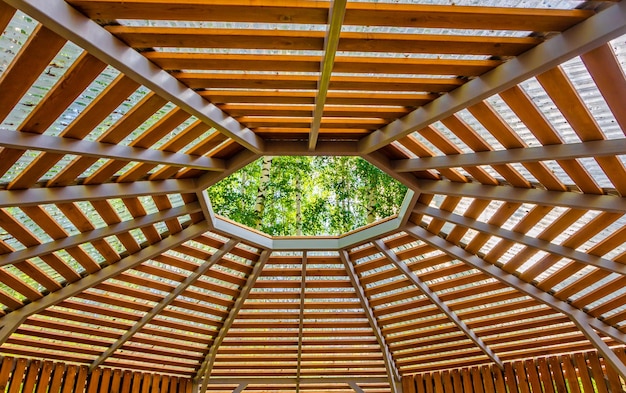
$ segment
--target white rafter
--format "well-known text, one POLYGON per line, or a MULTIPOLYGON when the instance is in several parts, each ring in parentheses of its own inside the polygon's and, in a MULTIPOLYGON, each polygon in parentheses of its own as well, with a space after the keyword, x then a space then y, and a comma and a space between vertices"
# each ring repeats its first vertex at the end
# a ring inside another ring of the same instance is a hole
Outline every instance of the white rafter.
POLYGON ((39 188, 34 188, 22 190, 0 190, 0 208, 19 206, 27 206, 98 200, 170 194, 177 193, 188 193, 195 192, 196 188, 195 179, 169 179, 160 181, 141 181, 129 183, 108 183, 96 185, 77 185, 61 187, 39 188))
POLYGON ((254 266, 239 294, 223 323, 218 333, 214 338, 210 348, 198 370, 195 380, 199 382, 202 378, 202 383, 200 393, 206 392, 214 362, 219 348, 221 344, 250 293, 262 271, 271 253, 270 251, 266 250, 261 253, 259 259, 254 266))
POLYGON ((224 160, 207 157, 168 152, 160 150, 148 149, 120 145, 44 135, 0 129, 0 146, 21 150, 32 150, 62 154, 78 155, 86 157, 105 158, 116 160, 148 163, 167 166, 191 168, 210 171, 224 171, 224 160))
POLYGON ((101 283, 160 255, 165 252, 201 235, 209 230, 207 222, 194 224, 180 232, 170 236, 137 252, 126 257, 119 261, 83 278, 26 305, 18 310, 9 313, 0 320, 0 345, 4 343, 17 328, 30 316, 42 311, 101 283))
POLYGON ((491 96, 514 86, 538 74, 548 70, 574 57, 589 51, 605 43, 626 33, 626 2, 619 2, 543 43, 508 61, 489 72, 436 99, 420 108, 361 139, 359 146, 360 151, 365 154, 375 151, 411 133, 452 115, 491 96))
POLYGON ((258 153, 263 150, 263 140, 220 109, 206 100, 165 71, 160 68, 93 21, 62 0, 3 0, 8 4, 26 13, 54 32, 78 45, 97 58, 114 67, 135 81, 147 87, 158 95, 171 102, 250 150, 258 153))
POLYGON ((391 161, 391 168, 398 172, 404 172, 423 171, 431 169, 440 169, 470 167, 486 165, 498 165, 512 163, 534 162, 554 160, 562 160, 578 158, 622 155, 626 150, 626 138, 620 139, 602 140, 577 143, 518 148, 504 150, 440 156, 397 160, 391 161))
POLYGON ((399 258, 392 250, 387 247, 383 241, 376 239, 373 243, 378 250, 405 276, 451 321, 473 342, 482 350, 485 355, 495 363, 498 367, 503 368, 503 363, 499 358, 472 329, 470 329, 464 321, 441 300, 437 294, 433 291, 403 262, 399 258))
POLYGON ((626 367, 604 341, 593 331, 596 330, 622 343, 626 343, 626 334, 577 308, 545 292, 529 283, 470 253, 452 243, 433 234, 421 227, 415 225, 405 227, 404 231, 427 244, 439 249, 448 255, 461 261, 508 286, 517 290, 567 316, 577 325, 598 351, 615 369, 626 380, 626 367))
POLYGON ((91 363, 90 368, 92 370, 102 364, 147 324, 187 289, 188 287, 192 285, 238 244, 237 240, 231 240, 226 243, 207 260, 197 268, 194 272, 189 275, 171 292, 158 303, 138 321, 91 363))
POLYGON ((357 296, 380 347, 388 377, 388 380, 392 393, 401 393, 400 375, 381 329, 376 318, 360 280, 347 251, 340 249, 339 254, 340 258, 346 270, 349 279, 355 291, 357 296))
POLYGON ((332 0, 330 4, 328 29, 326 33, 324 45, 324 56, 321 64, 320 77, 317 86, 317 94, 315 100, 315 107, 309 135, 309 141, 308 146, 311 151, 315 150, 319 134, 331 77, 339 41, 346 8, 347 0, 332 0))
POLYGON ((504 229, 499 226, 489 224, 442 210, 429 207, 418 203, 413 210, 416 213, 424 214, 439 219, 497 237, 524 245, 529 247, 576 261, 588 265, 596 267, 619 274, 626 275, 626 265, 604 258, 578 251, 574 249, 549 242, 538 238, 527 236, 521 233, 504 229))

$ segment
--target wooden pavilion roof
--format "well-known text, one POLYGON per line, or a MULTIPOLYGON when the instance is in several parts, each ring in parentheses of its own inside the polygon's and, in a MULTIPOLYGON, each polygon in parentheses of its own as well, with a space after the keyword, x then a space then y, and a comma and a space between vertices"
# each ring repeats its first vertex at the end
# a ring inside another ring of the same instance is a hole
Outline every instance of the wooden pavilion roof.
POLYGON ((171 374, 206 382, 208 391, 331 391, 400 392, 399 376, 594 348, 626 378, 626 367, 608 347, 626 343, 626 108, 626 3, 617 1, 531 0, 488 1, 226 0, 0 0, 0 324, 0 353, 171 374), (263 155, 358 155, 368 160, 413 190, 406 213, 394 219, 395 226, 381 224, 338 239, 272 239, 213 217, 205 189, 263 155))

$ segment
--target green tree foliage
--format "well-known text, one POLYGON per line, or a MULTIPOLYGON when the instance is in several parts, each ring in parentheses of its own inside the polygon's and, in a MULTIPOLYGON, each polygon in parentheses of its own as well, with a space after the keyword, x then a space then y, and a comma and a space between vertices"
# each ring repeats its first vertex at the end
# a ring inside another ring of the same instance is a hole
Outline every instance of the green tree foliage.
POLYGON ((260 210, 258 205, 259 185, 261 184, 263 159, 258 160, 223 180, 209 189, 209 193, 215 213, 274 236, 309 235, 339 235, 397 213, 407 189, 375 167, 358 157, 296 157, 286 156, 272 158, 269 181, 265 186, 264 206, 260 210))

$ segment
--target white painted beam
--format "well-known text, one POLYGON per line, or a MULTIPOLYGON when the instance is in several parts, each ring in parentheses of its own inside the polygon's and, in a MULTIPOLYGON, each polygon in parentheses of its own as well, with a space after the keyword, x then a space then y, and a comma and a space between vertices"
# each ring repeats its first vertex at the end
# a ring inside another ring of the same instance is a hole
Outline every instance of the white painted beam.
POLYGON ((210 376, 216 356, 220 346, 238 314, 245 301, 248 297, 263 269, 272 251, 265 250, 261 254, 259 259, 255 264, 252 271, 248 277, 245 284, 241 290, 237 299, 231 308, 218 333, 213 340, 213 342, 200 367, 194 379, 198 381, 202 378, 202 386, 199 393, 205 393, 210 379, 210 376))
POLYGON ((619 2, 541 44, 514 58, 481 76, 470 81, 449 93, 445 94, 420 108, 361 139, 359 146, 360 151, 365 154, 375 151, 411 133, 452 115, 457 112, 552 68, 574 57, 585 53, 601 45, 626 33, 626 2, 619 2))
POLYGON ((101 283, 160 255, 164 252, 178 246, 207 232, 209 228, 206 221, 193 225, 179 232, 124 258, 119 261, 62 288, 28 304, 21 308, 5 315, 0 321, 0 345, 4 343, 17 328, 30 316, 42 311, 101 283))
POLYGON ((475 344, 480 348, 487 357, 493 361, 496 365, 502 369, 504 367, 502 362, 499 358, 496 353, 492 351, 482 339, 476 335, 474 331, 468 327, 466 323, 440 299, 438 295, 427 286, 399 257, 380 240, 375 240, 373 243, 378 250, 406 277, 451 321, 475 344))
POLYGON ((486 165, 501 165, 511 163, 538 162, 552 160, 563 160, 587 157, 595 157, 621 155, 626 151, 626 139, 611 139, 576 143, 531 147, 453 155, 408 159, 391 161, 391 168, 398 172, 406 172, 423 171, 431 169, 441 169, 471 167, 486 165))
POLYGON ((221 133, 236 141, 246 148, 258 153, 263 150, 263 140, 217 107, 206 100, 165 71, 160 68, 93 21, 62 0, 3 0, 8 4, 24 12, 64 38, 75 43, 100 60, 114 67, 132 79, 211 126, 221 133))
POLYGON ((576 209, 605 211, 624 214, 626 210, 626 198, 610 195, 594 195, 568 191, 566 192, 545 190, 533 188, 529 189, 509 186, 508 185, 498 186, 484 185, 477 183, 461 183, 444 180, 440 181, 432 180, 416 180, 416 184, 419 191, 426 194, 435 194, 479 199, 484 200, 498 200, 516 203, 526 203, 544 206, 566 207, 576 209))
POLYGON ((43 256, 59 250, 66 249, 78 246, 82 244, 89 243, 111 236, 115 236, 129 231, 135 229, 176 218, 183 215, 196 213, 201 210, 199 203, 191 203, 185 205, 158 212, 101 228, 45 243, 24 249, 0 255, 0 266, 19 263, 26 260, 43 256))
POLYGON ((520 244, 539 250, 573 260, 588 265, 597 267, 615 273, 626 275, 626 265, 604 258, 589 254, 533 237, 527 236, 521 233, 507 230, 495 225, 485 223, 466 217, 438 209, 428 207, 422 204, 416 204, 413 212, 423 214, 458 225, 520 244))
POLYGON ((374 334, 380 347, 384 362, 388 378, 388 382, 392 393, 401 393, 398 389, 400 379, 400 375, 396 366, 393 358, 373 311, 360 280, 347 251, 343 250, 339 250, 339 256, 346 270, 349 279, 354 289, 374 334))
POLYGON ((593 337, 593 329, 621 343, 626 343, 626 334, 598 319, 538 288, 514 275, 508 273, 496 266, 470 253, 450 242, 437 236, 418 226, 406 226, 404 231, 427 244, 439 249, 448 255, 459 260, 510 287, 540 302, 569 317, 578 327, 583 327, 581 330, 601 354, 612 364, 622 377, 626 378, 626 368, 623 363, 616 358, 611 350, 601 339, 593 337))
POLYGON ((34 188, 23 190, 0 190, 0 208, 62 203, 120 198, 129 198, 143 196, 160 195, 178 193, 190 193, 196 191, 196 182, 192 179, 170 179, 159 181, 140 181, 129 183, 108 183, 96 185, 77 185, 61 187, 39 188, 34 188))
POLYGON ((324 56, 321 64, 320 77, 317 86, 317 94, 315 100, 315 107, 309 135, 309 150, 315 150, 319 134, 331 77, 339 41, 346 8, 347 0, 332 0, 330 4, 328 29, 326 33, 324 47, 324 56))
POLYGON ((0 129, 0 146, 23 150, 32 150, 62 154, 69 154, 89 157, 104 158, 132 162, 139 162, 185 168, 191 168, 209 171, 223 171, 225 167, 224 160, 207 157, 168 152, 159 150, 139 148, 120 145, 44 135, 0 129))
POLYGON ((192 285, 238 244, 237 240, 231 240, 227 242, 207 260, 199 266, 194 272, 189 275, 171 292, 158 303, 138 321, 91 363, 90 371, 102 364, 147 324, 151 322, 153 318, 159 314, 189 287, 192 285))

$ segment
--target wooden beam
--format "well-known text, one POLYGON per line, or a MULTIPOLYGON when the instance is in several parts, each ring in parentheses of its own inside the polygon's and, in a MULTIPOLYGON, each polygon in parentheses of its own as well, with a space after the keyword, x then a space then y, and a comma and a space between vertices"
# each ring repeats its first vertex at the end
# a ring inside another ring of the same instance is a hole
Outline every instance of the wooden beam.
POLYGON ((160 255, 166 251, 176 247, 207 232, 209 228, 206 221, 193 225, 177 233, 124 258, 119 261, 62 288, 28 304, 23 307, 4 316, 0 321, 0 345, 4 343, 19 326, 30 316, 40 312, 101 283, 160 255))
POLYGON ((589 254, 533 237, 527 236, 521 233, 504 229, 499 226, 485 223, 439 209, 428 207, 419 203, 414 206, 413 212, 427 215, 431 217, 478 231, 486 234, 504 239, 555 255, 570 259, 583 264, 600 268, 618 274, 626 275, 626 265, 604 258, 589 254))
POLYGON ((394 360, 375 316, 372 308, 361 284, 360 280, 347 251, 343 250, 339 250, 339 255, 351 283, 355 290, 357 296, 375 336, 380 348, 384 361, 390 387, 392 393, 401 393, 399 387, 400 383, 400 375, 395 365, 394 360))
POLYGON ((277 141, 267 140, 265 144, 264 156, 280 156, 284 155, 299 156, 359 156, 356 142, 352 141, 318 141, 314 150, 309 150, 306 142, 294 141, 277 141))
POLYGON ((225 161, 225 170, 221 172, 210 172, 203 175, 196 180, 198 186, 197 189, 199 191, 204 190, 215 184, 221 180, 229 176, 238 170, 253 162, 262 156, 261 154, 254 153, 248 150, 243 150, 225 161))
POLYGON ((618 213, 626 213, 626 198, 610 195, 595 195, 572 192, 551 191, 540 189, 530 189, 507 186, 493 186, 474 183, 458 183, 449 181, 423 180, 416 180, 413 186, 420 192, 428 194, 436 194, 479 199, 484 200, 498 200, 516 203, 528 203, 543 206, 551 206, 566 207, 576 209, 604 211, 618 213))
POLYGON ((587 157, 612 156, 623 154, 626 150, 626 139, 620 139, 602 140, 577 143, 518 148, 504 150, 440 156, 398 160, 391 161, 391 168, 398 172, 408 172, 423 171, 433 169, 439 169, 473 167, 487 165, 501 165, 511 163, 535 162, 553 160, 563 160, 587 157))
POLYGON ((98 200, 120 198, 129 198, 133 197, 195 192, 196 184, 194 179, 169 179, 160 181, 141 181, 130 183, 108 183, 96 185, 81 185, 45 188, 34 188, 23 190, 0 190, 0 208, 19 206, 26 206, 98 200))
POLYGON ((160 313, 188 288, 192 285, 237 245, 238 241, 234 240, 229 240, 207 260, 197 268, 194 272, 189 275, 171 292, 158 303, 138 321, 91 363, 90 370, 94 369, 103 363, 119 349, 156 316, 160 313))
POLYGON ((119 145, 66 138, 0 129, 0 146, 21 150, 32 150, 62 154, 67 154, 90 157, 105 158, 129 162, 138 162, 211 171, 224 171, 224 160, 214 158, 177 153, 119 145))
POLYGON ((307 251, 304 251, 302 258, 301 278, 300 299, 299 320, 298 343, 297 368, 296 376, 297 380, 296 387, 296 393, 300 392, 301 365, 302 361, 303 330, 304 324, 304 310, 305 306, 306 284, 307 251))
POLYGON ((315 100, 315 109, 313 113, 313 118, 309 135, 309 140, 308 147, 311 151, 315 150, 318 138, 331 77, 333 69, 344 17, 346 9, 347 0, 332 0, 330 4, 329 15, 328 29, 326 33, 324 45, 324 56, 321 64, 320 77, 317 86, 317 94, 315 100))
POLYGON ((0 255, 0 266, 11 264, 16 264, 26 260, 43 256, 59 250, 66 249, 78 246, 82 244, 94 242, 110 236, 114 236, 128 232, 134 229, 148 226, 159 222, 163 222, 183 215, 196 213, 201 210, 199 203, 191 203, 169 209, 115 224, 109 225, 105 227, 86 232, 23 249, 0 255))
POLYGON ((375 151, 411 133, 452 115, 457 112, 518 84, 538 74, 548 70, 574 57, 587 52, 605 43, 626 33, 626 3, 620 2, 581 22, 562 33, 514 58, 449 93, 442 96, 401 118, 361 139, 359 146, 360 151, 365 154, 375 151))
POLYGON ((26 13, 56 33, 81 47, 100 60, 114 67, 132 79, 201 120, 212 126, 219 132, 233 139, 246 148, 258 153, 263 149, 263 140, 247 128, 196 93, 117 38, 93 21, 62 0, 3 0, 8 4, 26 13))
POLYGON ((375 240, 373 243, 380 252, 405 276, 451 321, 477 346, 500 368, 503 369, 503 364, 495 352, 490 349, 480 337, 478 337, 474 331, 468 327, 466 323, 440 299, 438 295, 433 291, 412 271, 409 268, 392 250, 388 248, 386 244, 380 240, 375 240))
POLYGON ((213 340, 213 342, 200 367, 194 379, 199 382, 202 378, 202 385, 199 393, 205 393, 210 379, 210 376, 217 353, 221 344, 250 293, 262 271, 272 251, 264 250, 261 254, 252 271, 248 277, 245 284, 241 290, 222 326, 218 333, 213 340))
POLYGON ((240 393, 245 390, 248 385, 247 383, 240 383, 233 391, 233 393, 240 393))
POLYGON ((439 249, 448 255, 459 260, 508 286, 513 288, 530 297, 564 314, 571 319, 574 324, 581 327, 581 331, 616 370, 626 379, 626 366, 614 356, 611 350, 597 335, 593 330, 597 331, 610 337, 621 343, 626 343, 626 334, 564 301, 560 300, 529 283, 470 253, 452 243, 433 234, 421 227, 413 225, 405 227, 404 231, 419 240, 431 246, 439 249))

